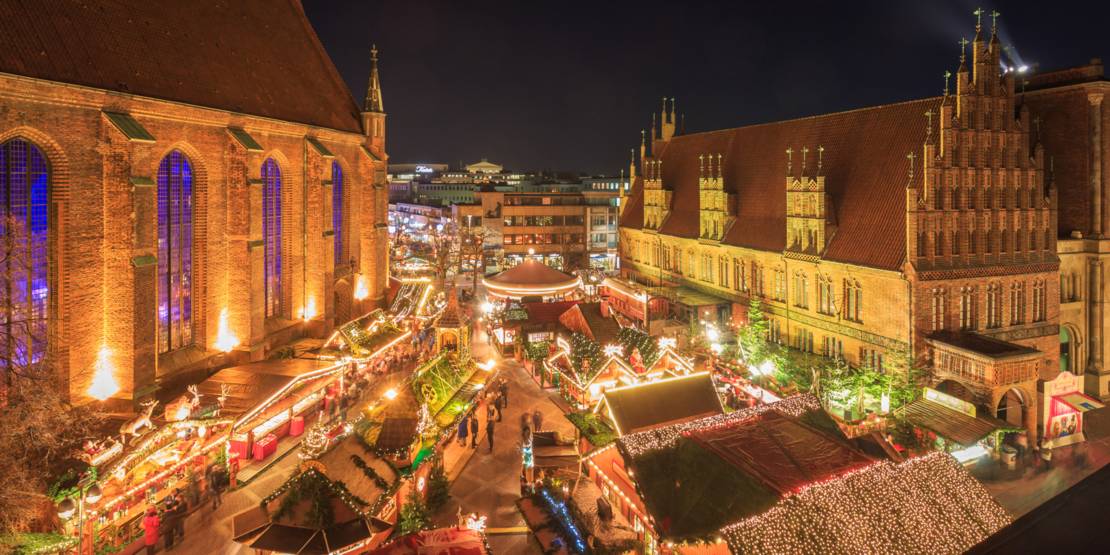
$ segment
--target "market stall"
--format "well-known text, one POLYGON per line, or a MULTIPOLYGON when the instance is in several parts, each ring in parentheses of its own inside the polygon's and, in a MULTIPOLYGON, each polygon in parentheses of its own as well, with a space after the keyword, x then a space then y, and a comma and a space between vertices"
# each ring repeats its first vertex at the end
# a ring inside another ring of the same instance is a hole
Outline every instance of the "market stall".
POLYGON ((1084 414, 1089 411, 1104 408, 1105 404, 1083 393, 1083 378, 1063 370, 1054 380, 1043 382, 1043 398, 1044 406, 1042 410, 1045 420, 1043 430, 1043 437, 1047 446, 1054 448, 1085 441, 1084 424, 1084 414))
POLYGON ((962 463, 971 463, 999 448, 1000 444, 1000 434, 1008 432, 1023 432, 1024 428, 1013 425, 989 415, 979 415, 974 404, 929 388, 925 388, 923 397, 899 409, 904 418, 918 430, 924 443, 931 443, 938 449, 949 453, 962 463))

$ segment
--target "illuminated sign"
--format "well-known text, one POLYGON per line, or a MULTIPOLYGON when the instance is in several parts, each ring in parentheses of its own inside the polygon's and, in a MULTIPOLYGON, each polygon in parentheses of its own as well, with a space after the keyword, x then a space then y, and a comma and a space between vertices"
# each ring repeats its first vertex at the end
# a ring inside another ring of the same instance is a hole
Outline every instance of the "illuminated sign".
POLYGON ((430 173, 434 173, 434 169, 428 166, 421 165, 417 165, 414 171, 417 173, 423 173, 425 174, 430 173))
POLYGON ((946 406, 951 409, 965 414, 971 417, 976 417, 976 409, 973 404, 952 396, 927 387, 924 390, 924 399, 946 406))

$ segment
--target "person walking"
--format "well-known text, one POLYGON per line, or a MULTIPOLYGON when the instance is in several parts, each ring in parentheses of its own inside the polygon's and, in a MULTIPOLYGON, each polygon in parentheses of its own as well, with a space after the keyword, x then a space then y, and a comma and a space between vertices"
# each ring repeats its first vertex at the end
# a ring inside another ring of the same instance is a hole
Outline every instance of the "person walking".
POLYGON ((142 524, 144 531, 144 543, 147 555, 152 555, 155 553, 161 522, 155 507, 152 506, 147 509, 146 515, 143 519, 142 524))
POLYGON ((507 380, 503 378, 500 380, 499 389, 500 395, 503 400, 502 403, 504 408, 508 408, 508 392, 509 392, 507 380))
POLYGON ((487 421, 493 420, 495 411, 494 402, 491 395, 487 395, 485 400, 486 406, 487 421))
POLYGON ((184 541, 185 531, 185 522, 188 505, 182 494, 182 490, 179 488, 174 491, 175 500, 174 519, 173 518, 175 536, 181 541, 184 541))
POLYGON ((223 466, 217 463, 209 466, 206 478, 210 496, 212 497, 212 508, 214 512, 222 503, 222 496, 225 484, 225 480, 223 466))
POLYGON ((163 536, 165 551, 173 550, 175 538, 175 512, 176 504, 173 494, 167 497, 164 505, 162 515, 159 520, 160 524, 159 530, 163 536))
POLYGON ((458 442, 460 446, 466 447, 467 439, 469 424, 466 418, 463 418, 459 423, 457 435, 458 435, 458 442))
POLYGON ((502 416, 503 400, 502 396, 498 394, 495 398, 494 403, 495 408, 497 413, 497 422, 502 422, 502 416))
POLYGON ((478 444, 479 424, 478 419, 476 415, 472 413, 469 418, 469 424, 471 439, 471 448, 477 449, 478 444))
POLYGON ((488 446, 489 447, 488 452, 492 453, 494 441, 494 435, 495 425, 493 419, 487 420, 486 427, 488 446))
POLYGON ((534 432, 540 432, 543 419, 543 414, 540 409, 536 409, 532 415, 532 428, 534 432))

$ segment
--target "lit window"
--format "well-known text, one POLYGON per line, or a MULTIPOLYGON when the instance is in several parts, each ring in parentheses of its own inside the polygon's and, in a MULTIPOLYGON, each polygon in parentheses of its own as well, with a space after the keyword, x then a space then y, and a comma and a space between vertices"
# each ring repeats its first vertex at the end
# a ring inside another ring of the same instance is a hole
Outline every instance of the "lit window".
POLYGON ((264 279, 265 317, 280 316, 282 304, 282 226, 281 171, 274 159, 268 159, 262 164, 263 201, 264 279))
POLYGON ((174 150, 160 162, 157 176, 158 196, 158 313, 159 319, 158 342, 159 352, 167 352, 192 344, 192 303, 191 294, 193 225, 193 185, 191 164, 182 152, 174 150))
POLYGON ((334 263, 337 267, 346 262, 344 250, 343 234, 344 186, 342 169, 337 162, 333 162, 332 167, 332 195, 333 199, 332 208, 332 224, 334 235, 334 263))
POLYGON ((25 140, 16 138, 0 145, 0 197, 4 218, 0 225, 0 231, 6 239, 3 243, 5 252, 0 253, 0 267, 6 287, 0 288, 0 324, 4 328, 0 342, 4 367, 21 366, 41 361, 46 349, 46 324, 48 316, 48 197, 49 175, 46 158, 38 148, 25 140))

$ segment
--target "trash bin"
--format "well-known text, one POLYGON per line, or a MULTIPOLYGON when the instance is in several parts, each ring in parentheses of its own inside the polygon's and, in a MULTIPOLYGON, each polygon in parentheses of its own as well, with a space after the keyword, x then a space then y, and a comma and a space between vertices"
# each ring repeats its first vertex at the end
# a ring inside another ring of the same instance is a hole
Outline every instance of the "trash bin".
POLYGON ((1017 465, 1017 451, 1013 446, 1006 445, 1001 448, 1002 454, 1002 460, 1003 462, 1009 470, 1015 470, 1017 465))

